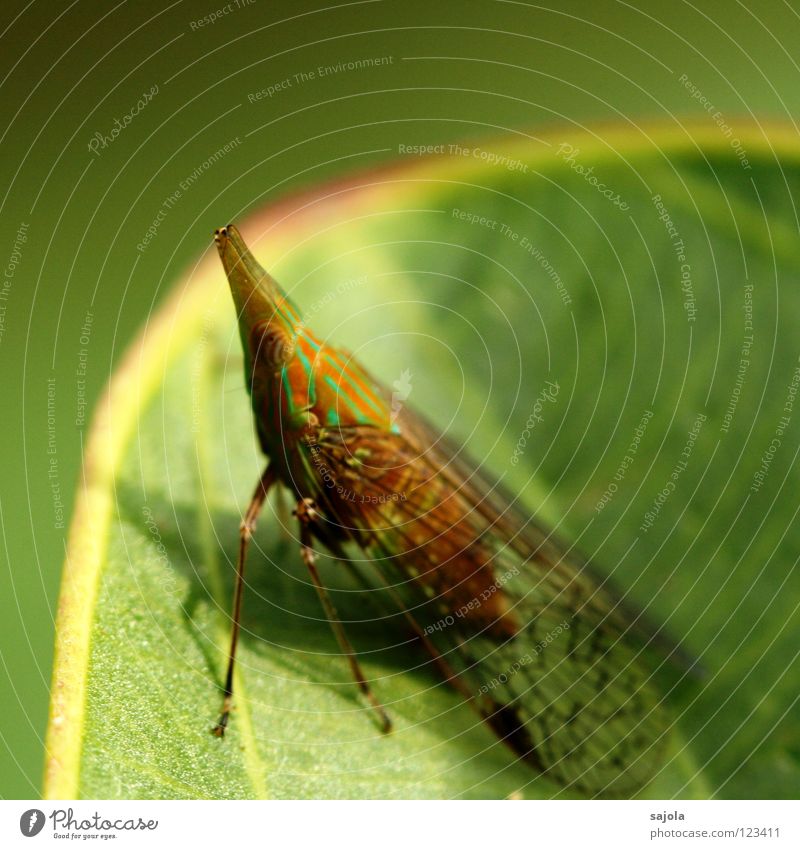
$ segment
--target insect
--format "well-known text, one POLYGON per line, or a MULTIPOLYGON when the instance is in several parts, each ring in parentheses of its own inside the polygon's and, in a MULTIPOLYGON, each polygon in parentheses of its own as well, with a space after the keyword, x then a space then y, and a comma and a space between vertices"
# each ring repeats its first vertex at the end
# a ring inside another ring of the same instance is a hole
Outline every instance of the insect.
POLYGON ((241 524, 230 650, 221 715, 213 731, 221 737, 229 723, 247 547, 266 496, 275 485, 287 488, 295 501, 301 554, 356 683, 385 732, 392 722, 369 684, 321 580, 316 564, 315 543, 346 564, 352 546, 374 564, 419 642, 443 678, 457 689, 519 757, 560 784, 589 795, 630 796, 649 782, 662 760, 669 724, 639 640, 630 638, 632 615, 619 604, 583 562, 534 521, 518 500, 417 414, 343 350, 320 341, 304 323, 299 310, 255 258, 233 225, 216 230, 215 239, 237 309, 245 372, 258 438, 267 461, 241 524), (398 575, 413 603, 396 589, 398 575))

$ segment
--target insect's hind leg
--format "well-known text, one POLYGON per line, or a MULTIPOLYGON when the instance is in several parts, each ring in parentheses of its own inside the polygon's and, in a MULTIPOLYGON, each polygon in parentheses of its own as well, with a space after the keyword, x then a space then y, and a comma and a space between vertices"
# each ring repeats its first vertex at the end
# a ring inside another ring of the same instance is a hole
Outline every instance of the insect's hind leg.
MULTIPOLYGON (((379 569, 377 575, 387 593, 392 599, 398 611, 402 614, 412 633, 429 655, 444 681, 454 688, 468 702, 473 701, 475 695, 462 679, 460 675, 435 646, 421 626, 407 608, 406 604, 379 569)), ((358 582, 365 588, 370 588, 368 584, 357 567, 346 555, 343 550, 337 550, 335 554, 338 560, 348 567, 358 582)))
POLYGON ((295 513, 299 521, 302 556, 336 638, 343 653, 347 656, 353 677, 362 694, 366 697, 378 716, 382 733, 388 733, 392 727, 391 719, 372 691, 359 663, 355 652, 347 636, 333 604, 321 581, 316 565, 316 557, 311 545, 312 539, 310 525, 314 512, 313 502, 309 499, 299 500, 295 513))
MULTIPOLYGON (((466 703, 470 703, 504 743, 519 754, 520 751, 544 773, 544 767, 536 763, 535 751, 532 743, 514 708, 499 703, 486 696, 481 696, 468 684, 428 637, 426 632, 410 612, 400 596, 379 569, 378 572, 379 579, 405 619, 415 637, 428 653, 443 679, 462 696, 466 703)), ((334 549, 335 555, 351 572, 359 583, 367 590, 369 585, 356 565, 348 558, 343 549, 334 549)), ((454 647, 457 651, 460 647, 457 642, 454 647)))

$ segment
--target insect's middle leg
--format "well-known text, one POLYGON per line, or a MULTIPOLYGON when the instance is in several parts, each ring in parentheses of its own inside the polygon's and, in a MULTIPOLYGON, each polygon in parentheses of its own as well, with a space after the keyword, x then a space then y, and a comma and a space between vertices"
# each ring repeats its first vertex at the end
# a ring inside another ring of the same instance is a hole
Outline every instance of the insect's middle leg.
POLYGON ((354 679, 360 690, 368 700, 378 716, 382 732, 387 733, 391 730, 392 724, 387 712, 374 695, 361 668, 354 650, 347 636, 333 604, 321 581, 316 565, 316 557, 311 545, 312 539, 310 524, 314 511, 313 502, 309 499, 299 500, 295 513, 299 522, 301 546, 301 553, 333 631, 343 653, 347 656, 354 679))

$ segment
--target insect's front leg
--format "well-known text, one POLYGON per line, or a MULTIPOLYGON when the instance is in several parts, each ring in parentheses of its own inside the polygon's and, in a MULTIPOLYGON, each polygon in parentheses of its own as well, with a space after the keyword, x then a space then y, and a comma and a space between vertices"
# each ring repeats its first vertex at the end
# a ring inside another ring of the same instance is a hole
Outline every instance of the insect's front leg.
POLYGON ((260 478, 240 526, 240 540, 232 617, 232 627, 228 666, 226 675, 223 704, 220 716, 212 731, 215 736, 223 737, 228 724, 232 703, 235 662, 239 631, 244 578, 244 571, 248 546, 256 525, 257 518, 269 492, 276 480, 276 475, 272 466, 268 465, 260 478))
POLYGON ((300 526, 301 553, 333 631, 343 653, 347 656, 354 679, 360 690, 368 700, 378 716, 382 732, 387 733, 391 730, 392 724, 387 712, 374 695, 361 668, 354 650, 347 636, 333 604, 322 583, 316 565, 316 557, 312 547, 311 524, 316 513, 315 507, 312 499, 306 498, 300 500, 295 511, 300 526))

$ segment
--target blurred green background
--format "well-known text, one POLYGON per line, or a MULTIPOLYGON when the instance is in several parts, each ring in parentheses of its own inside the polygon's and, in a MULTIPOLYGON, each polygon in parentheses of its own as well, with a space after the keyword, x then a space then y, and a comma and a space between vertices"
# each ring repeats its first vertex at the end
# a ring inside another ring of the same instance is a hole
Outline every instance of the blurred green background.
POLYGON ((212 3, 140 3, 5 4, 0 23, 2 116, 2 289, 0 293, 0 354, 3 367, 4 434, 0 502, 3 540, 0 582, 3 722, 0 731, 0 796, 39 796, 57 593, 70 512, 90 410, 121 353, 182 271, 209 247, 211 229, 300 187, 398 157, 399 145, 435 144, 554 125, 581 128, 593 122, 620 121, 637 134, 639 121, 713 120, 680 80, 684 74, 735 127, 737 117, 791 120, 800 106, 800 71, 792 55, 800 37, 799 4, 780 2, 715 3, 525 2, 359 2, 342 4, 222 0, 212 3), (202 164, 227 144, 231 149, 207 170, 202 164), (370 67, 348 70, 345 63, 380 58, 370 67), (142 250, 137 248, 158 216, 155 234, 142 250), (112 130, 128 113, 129 125, 114 138, 112 130), (132 112, 146 91, 153 96, 136 115, 132 112), (320 65, 336 72, 310 75, 320 65))

